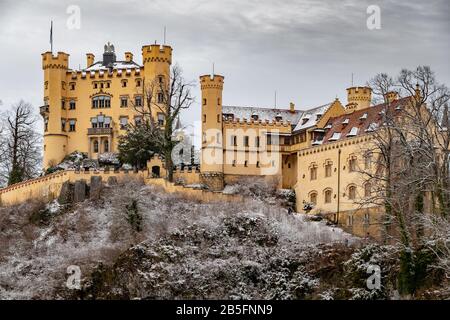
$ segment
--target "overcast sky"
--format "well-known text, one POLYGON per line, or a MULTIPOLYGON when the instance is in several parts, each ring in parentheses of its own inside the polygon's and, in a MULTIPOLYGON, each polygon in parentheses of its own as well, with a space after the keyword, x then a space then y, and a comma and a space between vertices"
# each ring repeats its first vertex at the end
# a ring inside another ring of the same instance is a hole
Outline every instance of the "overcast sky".
MULTIPOLYGON (((86 67, 86 52, 93 52, 97 59, 101 57, 104 44, 109 41, 114 44, 118 58, 122 59, 125 51, 133 51, 136 62, 141 63, 141 45, 163 41, 163 28, 167 25, 167 43, 173 47, 174 60, 182 66, 186 79, 198 81, 198 76, 211 72, 214 61, 216 73, 225 75, 223 103, 227 105, 273 106, 275 89, 279 107, 287 107, 292 100, 300 110, 326 103, 337 97, 346 104, 346 88, 350 86, 352 72, 355 85, 362 85, 376 73, 387 72, 396 75, 401 68, 413 68, 419 65, 429 65, 435 71, 440 82, 450 85, 449 49, 450 45, 450 0, 371 1, 349 0, 345 1, 303 0, 264 1, 250 0, 212 0, 92 1, 52 1, 40 0, 32 1, 0 0, 0 61, 1 65, 0 86, 0 98, 5 108, 22 98, 37 107, 43 103, 43 73, 41 67, 41 53, 49 50, 49 29, 52 18, 54 26, 54 50, 70 53, 70 68, 86 67), (368 30, 366 22, 369 15, 366 11, 369 5, 378 5, 381 10, 381 30, 368 30), (66 22, 70 16, 66 11, 72 5, 80 6, 80 29, 69 29, 66 22)), ((184 114, 183 122, 187 123, 200 119, 199 107, 197 103, 191 112, 184 114)), ((198 97, 201 91, 198 85, 195 90, 198 97)))

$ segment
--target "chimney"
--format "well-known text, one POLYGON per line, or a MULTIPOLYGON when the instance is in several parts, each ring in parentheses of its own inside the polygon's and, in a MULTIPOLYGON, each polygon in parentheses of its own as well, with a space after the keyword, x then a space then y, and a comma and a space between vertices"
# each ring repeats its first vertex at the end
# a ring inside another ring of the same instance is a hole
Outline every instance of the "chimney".
POLYGON ((384 99, 385 97, 385 101, 389 104, 396 100, 398 100, 398 93, 394 91, 391 91, 386 93, 384 99))
POLYGON ((114 46, 108 42, 104 47, 103 60, 103 66, 110 67, 112 67, 112 64, 116 62, 116 58, 114 46))
POLYGON ((290 102, 290 112, 293 113, 295 112, 295 104, 292 102, 290 102))
POLYGON ((87 68, 94 64, 94 60, 95 58, 94 54, 90 53, 88 53, 86 54, 87 60, 87 68))
POLYGON ((129 62, 133 61, 133 54, 130 52, 125 52, 125 59, 128 63, 129 62))

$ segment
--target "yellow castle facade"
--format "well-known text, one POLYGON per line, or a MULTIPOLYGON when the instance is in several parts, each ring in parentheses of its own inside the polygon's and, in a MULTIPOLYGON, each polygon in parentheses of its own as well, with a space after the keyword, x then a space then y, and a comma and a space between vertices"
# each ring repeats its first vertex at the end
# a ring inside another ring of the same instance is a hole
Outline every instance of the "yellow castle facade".
POLYGON ((387 95, 388 103, 372 106, 372 90, 368 87, 351 87, 347 89, 347 102, 344 106, 337 98, 322 105, 304 110, 297 110, 292 102, 288 108, 267 108, 222 105, 222 93, 224 86, 224 77, 217 75, 206 75, 200 77, 202 96, 202 139, 201 180, 213 190, 218 190, 242 177, 260 177, 271 178, 278 182, 279 188, 296 190, 296 211, 323 215, 328 217, 355 234, 382 239, 386 228, 380 227, 384 224, 382 207, 364 200, 370 198, 372 193, 371 186, 364 178, 362 172, 369 172, 375 169, 373 155, 367 152, 371 145, 374 131, 382 119, 382 110, 387 106, 401 110, 408 102, 408 98, 398 99, 397 94, 392 92, 387 95))
MULTIPOLYGON (((234 184, 241 178, 262 178, 277 182, 278 188, 296 190, 296 212, 325 215, 356 235, 385 239, 382 207, 364 200, 370 198, 372 186, 362 177, 361 171, 375 170, 372 157, 367 151, 374 138, 374 131, 382 120, 382 112, 387 104, 371 105, 373 91, 368 87, 351 87, 347 89, 347 103, 343 104, 336 98, 314 107, 298 109, 292 102, 287 108, 266 108, 250 106, 231 106, 223 103, 222 97, 226 79, 220 75, 200 75, 201 139, 200 171, 192 168, 177 169, 174 175, 176 179, 184 180, 185 185, 204 185, 208 190, 197 190, 164 184, 167 190, 175 190, 213 201, 217 199, 236 199, 220 192, 229 184, 234 184)), ((79 70, 69 69, 69 55, 61 52, 54 56, 50 51, 42 54, 44 77, 44 104, 40 110, 45 122, 44 141, 44 168, 50 167, 62 161, 65 156, 75 151, 86 152, 90 158, 96 159, 102 153, 117 152, 118 137, 125 133, 127 124, 142 121, 135 107, 144 104, 144 88, 147 83, 169 79, 172 56, 171 46, 147 45, 142 47, 142 65, 136 64, 130 52, 126 52, 123 60, 117 60, 113 45, 107 44, 104 49, 103 60, 96 61, 92 53, 86 55, 86 68, 79 70)), ((48 194, 55 179, 42 178, 0 190, 0 203, 17 203, 43 193, 48 194)), ((153 173, 163 177, 166 173, 162 159, 155 157, 147 161, 148 173, 138 175, 150 183, 157 183, 153 173)), ((388 107, 399 111, 408 104, 408 98, 399 99, 393 91, 386 96, 388 107)), ((163 124, 165 119, 154 109, 153 117, 163 124)), ((69 173, 54 177, 70 177, 76 180, 77 174, 69 173)), ((90 171, 88 175, 95 175, 100 173, 90 171)), ((117 174, 105 171, 104 175, 117 174)))
MULTIPOLYGON (((169 78, 169 71, 172 60, 172 50, 171 46, 151 45, 142 46, 142 65, 135 63, 131 52, 125 52, 123 60, 118 60, 113 45, 107 43, 104 48, 104 53, 101 61, 95 61, 95 56, 91 53, 86 53, 86 68, 79 70, 73 70, 69 68, 69 54, 60 51, 55 55, 50 52, 42 53, 42 66, 44 73, 44 105, 40 108, 40 112, 44 119, 44 169, 61 162, 65 156, 75 151, 87 153, 89 158, 97 159, 100 153, 117 152, 118 137, 125 132, 126 125, 131 122, 136 123, 142 120, 135 108, 145 104, 146 94, 145 86, 155 81, 162 81, 169 78)), ((153 117, 160 122, 164 121, 163 114, 157 112, 157 108, 153 108, 153 117)), ((155 99, 160 99, 155 91, 155 99)))

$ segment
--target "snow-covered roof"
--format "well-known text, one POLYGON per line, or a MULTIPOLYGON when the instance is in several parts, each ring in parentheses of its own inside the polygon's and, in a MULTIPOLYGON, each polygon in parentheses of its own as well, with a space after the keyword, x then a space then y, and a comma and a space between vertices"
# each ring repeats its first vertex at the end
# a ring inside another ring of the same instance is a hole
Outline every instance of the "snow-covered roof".
POLYGON ((223 106, 222 111, 223 115, 233 115, 233 117, 238 119, 243 120, 244 118, 248 120, 252 119, 252 116, 258 116, 258 120, 265 121, 275 121, 275 117, 281 117, 282 122, 289 121, 293 124, 297 124, 298 120, 302 113, 302 111, 296 110, 292 112, 288 109, 264 108, 257 107, 237 106, 223 106))
POLYGON ((323 115, 328 109, 331 105, 333 103, 327 103, 327 104, 307 110, 303 111, 302 115, 301 116, 294 129, 294 131, 297 131, 306 129, 315 126, 320 119, 323 115))
MULTIPOLYGON (((117 61, 113 63, 113 69, 139 69, 142 67, 133 61, 117 61)), ((106 71, 109 69, 108 68, 102 64, 102 61, 98 61, 89 67, 83 70, 88 72, 91 71, 100 71, 98 70, 106 71)))

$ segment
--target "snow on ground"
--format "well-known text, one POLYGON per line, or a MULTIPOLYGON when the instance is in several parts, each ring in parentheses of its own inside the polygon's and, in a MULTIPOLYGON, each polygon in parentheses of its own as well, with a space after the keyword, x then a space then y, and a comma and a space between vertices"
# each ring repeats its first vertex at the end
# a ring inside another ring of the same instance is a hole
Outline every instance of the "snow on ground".
MULTIPOLYGON (((203 204, 180 198, 176 195, 164 193, 153 186, 143 186, 133 181, 123 185, 105 188, 101 199, 94 202, 90 201, 75 205, 71 208, 64 208, 55 201, 49 204, 30 203, 11 208, 0 208, 0 279, 0 299, 59 298, 59 290, 65 290, 66 272, 68 265, 79 265, 84 277, 99 262, 112 263, 119 254, 131 246, 143 242, 156 241, 163 236, 179 234, 186 234, 187 230, 202 230, 214 237, 217 232, 229 232, 229 226, 240 236, 247 237, 276 238, 276 245, 285 250, 298 250, 302 247, 328 243, 355 243, 357 239, 339 229, 326 226, 324 222, 315 222, 307 221, 305 216, 300 214, 288 215, 286 209, 257 200, 249 200, 243 203, 213 203, 203 204), (127 209, 133 200, 137 201, 139 212, 142 216, 142 232, 134 232, 127 220, 127 209), (49 214, 46 220, 40 221, 31 219, 44 213, 49 214)), ((213 262, 219 264, 218 268, 226 267, 227 262, 219 260, 213 262)), ((219 246, 217 250, 231 250, 219 246)), ((254 263, 249 259, 248 264, 254 263)))

